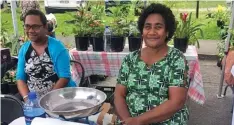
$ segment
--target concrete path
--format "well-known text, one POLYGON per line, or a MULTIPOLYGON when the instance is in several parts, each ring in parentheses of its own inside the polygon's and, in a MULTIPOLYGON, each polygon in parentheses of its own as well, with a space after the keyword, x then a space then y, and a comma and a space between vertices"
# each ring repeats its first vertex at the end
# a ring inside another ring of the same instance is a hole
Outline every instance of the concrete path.
POLYGON ((198 50, 198 54, 205 55, 217 55, 218 54, 217 43, 220 41, 218 40, 199 40, 200 46, 200 48, 198 50))
POLYGON ((190 116, 189 125, 231 125, 232 115, 231 110, 233 98, 232 92, 230 88, 227 91, 227 96, 219 100, 216 96, 218 92, 218 88, 220 80, 221 72, 221 71, 216 65, 216 61, 204 60, 200 60, 200 66, 203 79, 204 89, 205 91, 206 101, 204 105, 199 105, 191 101, 189 106, 190 112, 190 116))

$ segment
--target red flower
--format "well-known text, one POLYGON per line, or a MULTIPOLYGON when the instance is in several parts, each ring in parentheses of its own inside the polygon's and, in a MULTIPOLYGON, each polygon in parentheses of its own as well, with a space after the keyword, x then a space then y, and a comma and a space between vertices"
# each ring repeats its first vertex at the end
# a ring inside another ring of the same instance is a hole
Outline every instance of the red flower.
POLYGON ((188 15, 188 13, 180 13, 180 18, 184 21, 182 22, 186 22, 188 15))
POLYGON ((13 71, 11 71, 10 74, 13 78, 15 76, 15 72, 13 71))

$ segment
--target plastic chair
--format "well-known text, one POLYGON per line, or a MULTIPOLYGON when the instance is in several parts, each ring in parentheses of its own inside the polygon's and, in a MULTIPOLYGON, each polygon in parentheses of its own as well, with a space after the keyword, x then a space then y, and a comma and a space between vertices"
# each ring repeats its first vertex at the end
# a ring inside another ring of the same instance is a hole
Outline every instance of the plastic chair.
POLYGON ((87 82, 87 80, 85 78, 85 71, 83 65, 78 61, 74 60, 70 60, 71 64, 72 68, 73 67, 72 69, 77 69, 72 71, 72 75, 75 76, 75 79, 73 79, 79 87, 88 87, 87 82))
POLYGON ((20 100, 15 97, 11 95, 0 95, 1 97, 1 124, 8 124, 12 122, 14 120, 22 116, 24 116, 23 113, 23 104, 20 100))

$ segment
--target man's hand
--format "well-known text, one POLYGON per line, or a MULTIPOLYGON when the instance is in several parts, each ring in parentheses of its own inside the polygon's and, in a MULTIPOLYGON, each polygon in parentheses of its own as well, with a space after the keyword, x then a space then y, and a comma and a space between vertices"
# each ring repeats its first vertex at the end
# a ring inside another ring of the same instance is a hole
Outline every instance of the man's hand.
POLYGON ((59 79, 56 83, 53 88, 53 90, 63 88, 68 84, 69 80, 66 78, 59 78, 59 79))

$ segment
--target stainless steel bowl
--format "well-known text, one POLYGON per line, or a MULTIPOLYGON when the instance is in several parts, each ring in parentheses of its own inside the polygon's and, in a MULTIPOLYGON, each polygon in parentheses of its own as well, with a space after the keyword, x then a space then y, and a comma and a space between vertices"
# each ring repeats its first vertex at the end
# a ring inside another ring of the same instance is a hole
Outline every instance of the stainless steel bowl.
POLYGON ((56 117, 63 116, 67 119, 70 119, 80 117, 84 117, 89 116, 95 113, 99 110, 103 103, 106 99, 106 94, 103 92, 96 89, 83 87, 68 87, 66 88, 65 88, 54 90, 41 97, 39 101, 39 103, 40 107, 44 109, 46 113, 53 117, 56 117))

